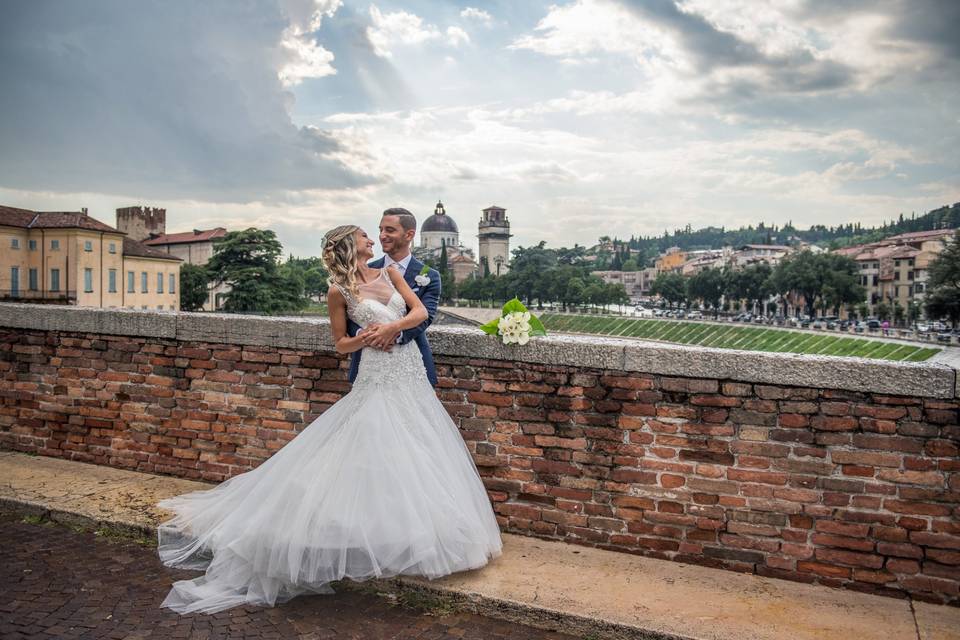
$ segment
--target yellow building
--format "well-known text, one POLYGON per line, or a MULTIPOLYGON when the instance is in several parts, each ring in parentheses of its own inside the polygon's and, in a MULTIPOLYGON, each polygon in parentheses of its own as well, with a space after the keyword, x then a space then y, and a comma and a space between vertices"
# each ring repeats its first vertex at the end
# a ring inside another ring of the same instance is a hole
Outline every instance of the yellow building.
POLYGON ((668 249, 655 260, 655 268, 657 273, 676 271, 680 272, 683 266, 687 261, 687 253, 678 247, 672 247, 668 249))
POLYGON ((179 259, 127 238, 124 233, 89 216, 85 209, 79 212, 37 212, 0 205, 0 299, 6 301, 37 302, 115 308, 179 310, 179 259))

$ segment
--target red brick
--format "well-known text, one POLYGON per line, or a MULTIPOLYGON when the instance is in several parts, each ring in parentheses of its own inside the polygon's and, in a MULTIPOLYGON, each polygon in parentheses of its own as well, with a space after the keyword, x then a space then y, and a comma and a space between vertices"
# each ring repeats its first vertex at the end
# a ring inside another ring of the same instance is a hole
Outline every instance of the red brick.
POLYGON ((821 561, 834 562, 840 564, 865 567, 875 569, 882 567, 884 563, 884 558, 878 555, 833 549, 819 548, 815 550, 815 558, 821 561))
POLYGON ((813 573, 826 577, 839 578, 848 578, 851 574, 850 568, 810 561, 797 561, 797 571, 813 573))

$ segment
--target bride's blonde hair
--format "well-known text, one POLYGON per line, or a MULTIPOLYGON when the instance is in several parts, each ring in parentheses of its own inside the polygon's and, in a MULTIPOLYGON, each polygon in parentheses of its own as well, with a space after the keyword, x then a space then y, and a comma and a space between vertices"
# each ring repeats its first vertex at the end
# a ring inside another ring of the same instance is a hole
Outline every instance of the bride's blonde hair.
POLYGON ((355 297, 359 297, 358 284, 359 264, 355 234, 359 227, 355 225, 342 225, 331 230, 325 235, 322 258, 329 273, 328 284, 342 287, 355 297))

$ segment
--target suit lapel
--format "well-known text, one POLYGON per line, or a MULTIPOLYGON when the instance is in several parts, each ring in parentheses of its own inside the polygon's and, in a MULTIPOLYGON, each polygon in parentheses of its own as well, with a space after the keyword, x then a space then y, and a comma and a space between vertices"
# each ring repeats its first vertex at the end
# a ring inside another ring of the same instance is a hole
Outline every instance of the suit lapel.
POLYGON ((404 274, 404 278, 410 287, 414 289, 418 287, 415 281, 416 276, 419 274, 423 267, 423 263, 418 260, 417 258, 412 256, 410 261, 404 274))

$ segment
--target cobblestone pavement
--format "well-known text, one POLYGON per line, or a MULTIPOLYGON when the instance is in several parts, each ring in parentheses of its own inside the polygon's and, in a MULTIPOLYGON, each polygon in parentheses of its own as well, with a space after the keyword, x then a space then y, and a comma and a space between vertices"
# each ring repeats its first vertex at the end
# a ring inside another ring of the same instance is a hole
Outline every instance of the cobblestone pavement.
POLYGON ((212 615, 180 616, 159 606, 174 580, 196 577, 196 572, 168 569, 157 560, 155 548, 129 540, 113 539, 4 512, 0 517, 0 639, 36 638, 187 639, 245 638, 358 639, 490 639, 573 640, 570 636, 470 614, 427 615, 423 610, 399 606, 375 595, 348 590, 329 596, 300 597, 274 608, 240 607, 212 615))

